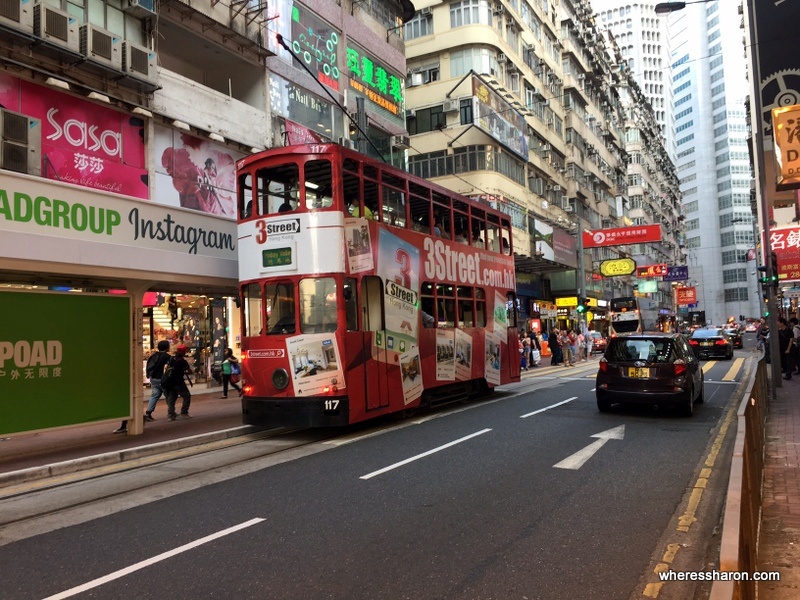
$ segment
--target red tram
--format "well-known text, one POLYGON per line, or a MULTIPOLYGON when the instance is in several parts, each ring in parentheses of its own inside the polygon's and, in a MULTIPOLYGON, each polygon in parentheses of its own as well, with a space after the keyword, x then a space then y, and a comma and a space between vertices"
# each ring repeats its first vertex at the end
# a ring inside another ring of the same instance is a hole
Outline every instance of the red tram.
POLYGON ((239 264, 242 332, 243 422, 263 426, 340 426, 442 400, 468 397, 520 378, 512 233, 508 216, 484 204, 333 143, 271 149, 237 162, 239 264))

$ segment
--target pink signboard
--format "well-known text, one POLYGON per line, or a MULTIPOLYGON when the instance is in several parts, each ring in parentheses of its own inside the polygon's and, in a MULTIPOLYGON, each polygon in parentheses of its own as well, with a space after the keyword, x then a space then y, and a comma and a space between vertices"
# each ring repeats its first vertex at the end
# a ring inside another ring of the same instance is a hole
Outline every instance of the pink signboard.
POLYGON ((6 109, 40 120, 42 124, 41 152, 42 156, 41 173, 45 178, 142 199, 148 199, 148 183, 144 147, 144 123, 141 119, 75 97, 4 74, 0 74, 0 104, 6 109))

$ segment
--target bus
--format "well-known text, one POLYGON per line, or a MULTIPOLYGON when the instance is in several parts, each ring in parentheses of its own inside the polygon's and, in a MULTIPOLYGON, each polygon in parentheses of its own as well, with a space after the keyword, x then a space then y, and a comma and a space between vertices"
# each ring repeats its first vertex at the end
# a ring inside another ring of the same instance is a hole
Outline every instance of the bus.
POLYGON ((238 243, 244 424, 264 426, 339 427, 420 406, 472 398, 520 378, 512 230, 509 217, 489 204, 466 197, 337 144, 313 144, 269 149, 237 161, 238 243))
POLYGON ((619 297, 610 299, 609 305, 610 317, 609 335, 612 337, 620 334, 639 333, 646 331, 660 331, 659 320, 660 316, 657 304, 654 300, 642 297, 619 297))

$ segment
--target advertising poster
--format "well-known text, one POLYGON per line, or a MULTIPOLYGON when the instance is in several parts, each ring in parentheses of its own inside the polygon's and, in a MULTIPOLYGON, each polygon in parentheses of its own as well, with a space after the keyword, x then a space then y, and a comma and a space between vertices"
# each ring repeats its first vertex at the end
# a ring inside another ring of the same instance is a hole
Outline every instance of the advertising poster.
POLYGON ((324 386, 328 385, 334 377, 339 381, 343 381, 341 365, 333 334, 311 334, 287 338, 287 350, 290 359, 293 383, 296 396, 305 396, 321 393, 324 386))
POLYGON ((370 271, 374 269, 374 263, 371 244, 371 239, 367 220, 358 218, 346 218, 344 222, 347 248, 348 273, 354 274, 366 271, 370 271))
POLYGON ((505 337, 507 333, 508 323, 507 306, 506 299, 499 293, 495 292, 493 313, 494 317, 494 327, 493 329, 494 333, 502 337, 505 337))
POLYGON ((415 347, 409 351, 400 355, 400 362, 402 377, 402 382, 404 397, 404 403, 407 405, 419 398, 423 391, 423 383, 421 369, 421 364, 418 347, 415 347))
POLYGON ((148 174, 145 165, 144 122, 141 118, 124 113, 4 74, 0 74, 0 107, 37 119, 41 122, 41 174, 44 178, 142 199, 149 199, 148 174))
POLYGON ((245 155, 241 153, 233 152, 223 145, 169 128, 155 125, 155 184, 154 201, 160 204, 185 208, 232 219, 236 219, 235 162, 245 155))
POLYGON ((485 337, 485 379, 489 384, 500 385, 500 369, 502 361, 501 350, 501 342, 502 338, 493 332, 487 330, 485 337))
POLYGON ((130 301, 126 296, 97 296, 59 293, 0 292, 0 311, 6 316, 0 336, 0 435, 5 435, 98 421, 127 418, 131 413, 130 389, 131 352, 130 301), (102 323, 102 339, 99 343, 96 328, 87 327, 87 323, 102 323))
POLYGON ((456 379, 465 380, 471 379, 472 367, 473 341, 470 335, 458 328, 455 332, 455 369, 456 379))
POLYGON ((455 334, 454 330, 449 330, 437 329, 436 334, 436 349, 437 353, 436 374, 436 379, 440 381, 455 381, 455 334))
POLYGON ((379 232, 378 273, 384 282, 385 304, 385 324, 386 336, 376 336, 376 344, 379 348, 402 353, 407 351, 417 344, 419 316, 419 270, 420 250, 385 229, 379 232))

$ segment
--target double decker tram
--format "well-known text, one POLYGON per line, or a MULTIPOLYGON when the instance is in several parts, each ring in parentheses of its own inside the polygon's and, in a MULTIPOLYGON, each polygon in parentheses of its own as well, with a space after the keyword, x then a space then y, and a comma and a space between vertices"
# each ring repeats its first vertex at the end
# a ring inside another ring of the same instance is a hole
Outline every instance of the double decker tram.
POLYGON ((341 426, 423 405, 474 396, 520 378, 512 233, 509 217, 484 204, 338 145, 318 144, 275 148, 237 162, 239 264, 242 332, 243 421, 260 426, 341 426))

